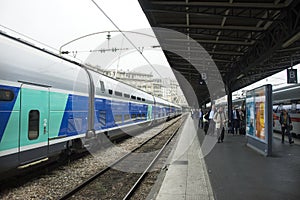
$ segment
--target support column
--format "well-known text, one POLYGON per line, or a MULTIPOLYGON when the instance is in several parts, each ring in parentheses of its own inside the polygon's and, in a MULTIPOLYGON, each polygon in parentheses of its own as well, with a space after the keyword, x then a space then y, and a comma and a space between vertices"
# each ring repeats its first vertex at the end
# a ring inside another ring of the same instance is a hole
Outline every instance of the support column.
POLYGON ((227 88, 227 103, 228 107, 227 105, 228 121, 228 129, 229 127, 232 132, 233 130, 232 115, 232 92, 230 88, 227 88))

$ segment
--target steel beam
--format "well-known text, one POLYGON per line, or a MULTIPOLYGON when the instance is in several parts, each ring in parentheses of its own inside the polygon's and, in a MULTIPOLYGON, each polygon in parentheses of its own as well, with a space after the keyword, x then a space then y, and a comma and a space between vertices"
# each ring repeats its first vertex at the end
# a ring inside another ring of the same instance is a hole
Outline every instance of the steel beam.
POLYGON ((265 9, 282 9, 288 7, 292 0, 288 0, 283 3, 282 3, 275 5, 272 3, 261 3, 257 2, 253 3, 241 3, 235 2, 237 3, 219 2, 211 2, 213 1, 205 2, 189 2, 187 3, 183 1, 151 1, 151 4, 155 5, 172 6, 176 6, 193 7, 191 6, 199 7, 203 7, 207 8, 211 7, 226 8, 246 8, 265 9))
POLYGON ((243 31, 247 31, 260 32, 265 31, 265 28, 263 27, 244 26, 235 26, 229 25, 225 26, 215 25, 197 24, 192 24, 188 25, 184 24, 166 23, 161 23, 163 24, 158 24, 163 27, 178 28, 182 28, 199 29, 206 29, 223 30, 228 30, 243 31))
MULTIPOLYGON (((219 40, 215 41, 217 40, 205 39, 194 39, 196 42, 203 43, 216 44, 231 45, 249 46, 250 46, 254 44, 254 41, 250 42, 244 41, 228 40, 219 40)), ((166 41, 177 42, 183 42, 190 43, 190 40, 186 39, 179 39, 173 38, 175 39, 170 38, 172 39, 165 39, 166 41)))
MULTIPOLYGON (((271 59, 271 55, 275 53, 277 49, 282 49, 283 44, 291 38, 295 36, 300 30, 300 24, 299 22, 300 10, 295 11, 292 7, 292 10, 288 10, 285 14, 281 22, 276 22, 270 26, 268 30, 264 32, 264 37, 261 38, 260 42, 257 42, 240 61, 235 63, 235 69, 239 69, 239 65, 242 71, 237 70, 231 72, 231 76, 230 74, 228 78, 234 80, 237 75, 241 73, 247 74, 251 69, 264 63, 265 60, 271 59)), ((300 6, 300 2, 297 0, 295 7, 300 6)), ((238 84, 237 82, 232 84, 238 84)))
POLYGON ((252 13, 247 16, 243 15, 237 15, 232 12, 228 12, 230 13, 227 15, 213 11, 217 8, 214 8, 211 12, 205 11, 207 12, 196 11, 190 10, 192 9, 186 10, 182 9, 178 10, 172 9, 174 10, 162 8, 156 8, 154 9, 146 9, 145 12, 152 13, 156 13, 175 14, 188 14, 199 17, 226 17, 235 19, 246 20, 256 20, 271 21, 269 22, 277 21, 273 18, 264 18, 258 17, 254 14, 251 12, 248 13, 252 13))

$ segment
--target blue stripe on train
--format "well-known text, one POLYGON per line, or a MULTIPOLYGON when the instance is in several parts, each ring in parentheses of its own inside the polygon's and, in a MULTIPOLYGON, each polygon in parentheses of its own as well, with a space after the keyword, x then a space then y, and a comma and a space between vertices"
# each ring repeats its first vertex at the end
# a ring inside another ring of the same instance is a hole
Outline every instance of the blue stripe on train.
POLYGON ((95 124, 94 126, 95 130, 101 130, 116 127, 122 125, 133 123, 140 121, 144 121, 148 120, 146 119, 148 108, 149 107, 145 104, 139 104, 114 100, 113 101, 108 99, 96 98, 95 101, 95 124), (125 115, 129 115, 130 118, 133 114, 137 115, 136 116, 144 114, 145 118, 143 119, 138 119, 126 122, 124 122, 125 120, 125 115), (115 123, 115 118, 113 118, 117 115, 121 115, 122 117, 122 121, 123 122, 115 123))
POLYGON ((59 136, 71 136, 79 134, 85 133, 87 129, 87 125, 88 121, 87 122, 88 114, 88 97, 81 96, 77 95, 73 95, 69 94, 65 109, 65 110, 61 124, 59 134, 59 136))
MULTIPOLYGON (((133 114, 147 116, 148 106, 144 104, 138 104, 106 99, 100 98, 95 98, 95 115, 94 130, 101 130, 116 127, 120 125, 132 123, 139 121, 143 121, 147 120, 146 117, 143 119, 137 119, 130 122, 124 122, 124 116, 128 114, 130 116, 133 114), (114 118, 117 114, 122 116, 122 123, 116 124, 114 118)), ((88 97, 86 97, 75 95, 69 95, 68 98, 59 133, 59 136, 71 136, 86 133, 88 126, 88 97)))
POLYGON ((11 101, 0 101, 0 142, 1 142, 4 132, 10 117, 12 111, 16 101, 20 88, 16 87, 6 86, 0 85, 0 89, 10 90, 13 91, 14 95, 14 99, 11 101))

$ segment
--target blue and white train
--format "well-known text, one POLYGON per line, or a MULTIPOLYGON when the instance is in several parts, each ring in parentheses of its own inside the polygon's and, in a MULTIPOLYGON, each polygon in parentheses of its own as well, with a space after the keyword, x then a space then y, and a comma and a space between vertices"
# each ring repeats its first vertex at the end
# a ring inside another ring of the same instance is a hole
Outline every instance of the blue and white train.
POLYGON ((9 169, 23 168, 42 161, 65 150, 80 148, 85 145, 83 141, 105 134, 109 137, 118 137, 115 130, 128 129, 142 125, 148 125, 154 121, 167 119, 181 114, 181 107, 154 96, 128 85, 98 73, 83 65, 67 59, 0 31, 0 175, 9 169))

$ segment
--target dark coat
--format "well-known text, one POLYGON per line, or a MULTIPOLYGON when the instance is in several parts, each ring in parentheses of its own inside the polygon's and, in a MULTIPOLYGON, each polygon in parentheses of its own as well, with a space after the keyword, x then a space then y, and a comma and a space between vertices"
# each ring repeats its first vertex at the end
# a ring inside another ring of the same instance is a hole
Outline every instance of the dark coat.
POLYGON ((208 112, 204 114, 204 118, 207 120, 209 120, 209 115, 211 111, 210 109, 208 112))
POLYGON ((237 120, 240 120, 240 115, 238 109, 234 109, 232 113, 232 119, 234 119, 233 116, 234 116, 234 112, 236 112, 237 120))
MULTIPOLYGON (((286 125, 288 126, 292 123, 290 115, 287 113, 287 124, 286 125)), ((281 125, 284 123, 283 112, 280 114, 280 118, 279 121, 281 125)))

